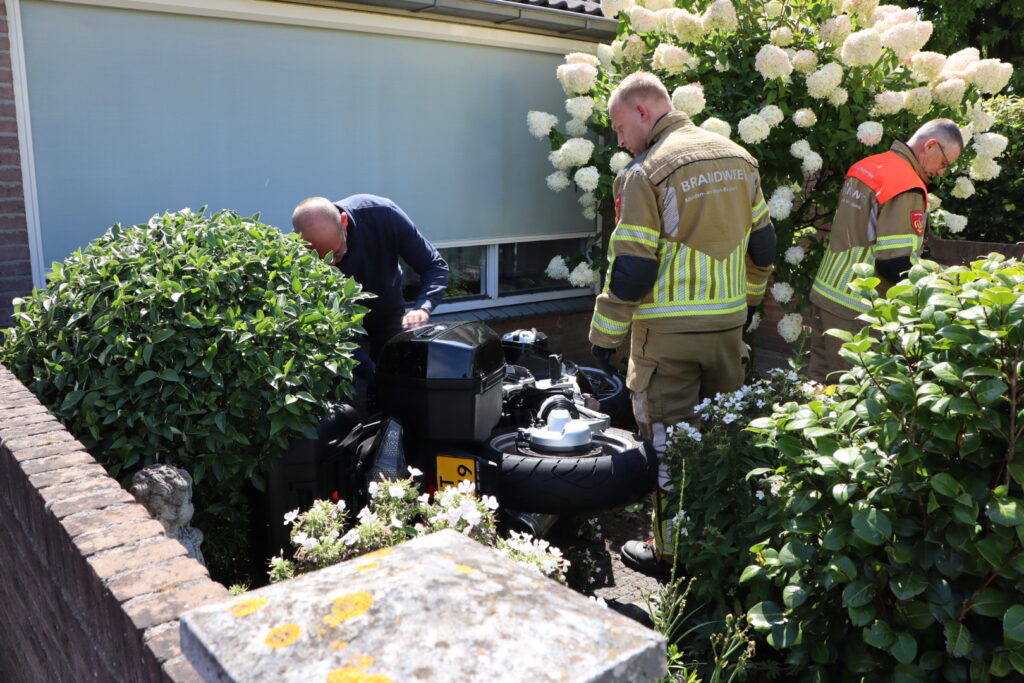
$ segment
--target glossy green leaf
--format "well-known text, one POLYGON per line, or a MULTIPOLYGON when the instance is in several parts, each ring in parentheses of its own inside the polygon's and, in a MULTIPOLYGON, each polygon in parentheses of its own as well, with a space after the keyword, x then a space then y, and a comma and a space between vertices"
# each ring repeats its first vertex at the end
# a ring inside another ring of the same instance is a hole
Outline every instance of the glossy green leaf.
POLYGON ((748 611, 747 617, 752 627, 759 631, 768 631, 772 626, 784 624, 785 620, 782 610, 778 604, 770 601, 766 601, 757 604, 748 611))
POLYGON ((873 508, 866 508, 857 512, 851 520, 854 534, 864 542, 874 545, 880 545, 892 535, 892 524, 886 512, 873 508))
POLYGON ((1024 605, 1016 604, 1007 609, 1002 618, 1004 635, 1007 640, 1011 642, 1024 644, 1024 605))

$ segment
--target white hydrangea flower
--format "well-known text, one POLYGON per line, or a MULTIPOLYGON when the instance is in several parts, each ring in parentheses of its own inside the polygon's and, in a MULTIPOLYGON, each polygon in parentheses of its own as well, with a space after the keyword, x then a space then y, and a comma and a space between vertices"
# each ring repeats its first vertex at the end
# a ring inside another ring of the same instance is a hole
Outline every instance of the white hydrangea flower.
POLYGON ((300 512, 299 507, 293 510, 288 512, 284 515, 284 525, 290 525, 294 523, 298 517, 300 512))
POLYGON ((686 10, 681 9, 673 15, 671 31, 682 43, 690 43, 699 41, 705 35, 705 29, 703 19, 698 15, 692 13, 686 10))
POLYGON ((985 111, 980 105, 974 105, 968 112, 968 117, 971 122, 972 130, 979 133, 988 131, 995 122, 994 116, 985 111))
POLYGON ((780 2, 773 1, 765 4, 764 9, 765 16, 768 18, 775 18, 781 15, 783 11, 783 4, 780 2))
POLYGON ((816 68, 818 61, 817 55, 813 51, 804 49, 795 52, 791 60, 793 66, 795 70, 804 73, 809 73, 816 68))
POLYGON ((548 156, 549 161, 557 170, 566 170, 572 165, 564 154, 562 149, 561 149, 551 151, 548 156))
POLYGON ((581 136, 586 134, 588 130, 586 121, 581 119, 572 119, 567 122, 565 129, 567 134, 574 136, 581 136))
POLYGON ((921 82, 931 82, 937 79, 942 72, 947 62, 947 56, 934 52, 919 52, 911 57, 912 74, 915 79, 921 82))
POLYGON ((653 12, 643 7, 635 6, 628 10, 631 26, 634 32, 639 33, 648 33, 658 31, 660 22, 657 15, 653 12))
POLYGON ((579 52, 573 52, 566 55, 564 59, 566 64, 588 64, 594 67, 599 66, 600 62, 599 58, 594 54, 579 52))
POLYGON ((781 109, 775 105, 767 105, 761 109, 758 115, 767 122, 769 126, 774 127, 783 121, 784 115, 781 109))
POLYGON ((602 0, 600 2, 602 13, 605 17, 615 19, 620 12, 628 10, 635 5, 635 0, 602 0))
POLYGON ((584 208, 592 207, 597 204, 597 199, 596 195, 591 192, 588 192, 581 195, 578 200, 579 204, 584 208))
POLYGON ((765 80, 785 77, 792 73, 793 68, 788 55, 784 50, 776 46, 768 44, 763 46, 756 55, 755 62, 755 67, 765 80))
POLYGON ((852 22, 850 17, 846 15, 839 15, 828 20, 822 25, 819 34, 822 41, 835 46, 843 45, 845 40, 852 34, 852 22))
POLYGON ((792 189, 785 186, 779 186, 772 194, 768 202, 769 213, 772 218, 778 220, 784 220, 789 216, 792 210, 792 205, 795 197, 792 189))
POLYGON ((787 303, 791 300, 794 293, 794 289, 790 284, 782 282, 776 282, 771 287, 771 293, 773 298, 780 303, 783 304, 787 303))
POLYGON ((599 178, 599 172, 597 168, 593 166, 587 166, 577 170, 574 176, 574 180, 579 188, 586 192, 591 192, 597 189, 599 178))
POLYGON ((623 45, 622 52, 623 58, 628 62, 635 62, 641 60, 646 53, 646 44, 641 36, 633 34, 629 36, 623 45))
POLYGON ((554 172, 546 177, 546 182, 549 189, 556 192, 562 191, 568 187, 570 183, 569 177, 564 171, 560 170, 554 172))
POLYGON ((848 91, 844 88, 838 87, 829 94, 828 99, 829 104, 835 107, 841 107, 846 103, 849 97, 848 91))
POLYGON ((672 8, 674 5, 673 0, 644 0, 644 6, 651 11, 657 12, 667 8, 672 8))
POLYGON ((903 109, 904 103, 904 95, 902 92, 890 91, 884 91, 875 95, 875 103, 872 109, 872 115, 890 115, 898 112, 903 109))
POLYGON ((666 43, 660 43, 655 50, 652 61, 652 68, 664 70, 670 73, 679 73, 685 69, 690 58, 690 54, 683 48, 666 43))
POLYGON ((880 5, 874 11, 871 17, 870 26, 881 33, 898 24, 911 23, 918 20, 918 12, 916 8, 904 9, 894 5, 880 5))
POLYGON ((974 136, 973 143, 973 147, 979 156, 994 158, 999 157, 1005 150, 1008 144, 1008 139, 1003 135, 996 133, 979 133, 974 136))
POLYGON ((727 138, 731 138, 731 126, 726 122, 715 117, 708 117, 700 126, 701 128, 710 132, 715 133, 727 138))
POLYGON ((564 258, 560 255, 556 255, 550 261, 545 270, 547 277, 558 280, 568 279, 570 272, 564 258))
POLYGON ((606 69, 611 69, 613 65, 614 55, 614 50, 611 44, 599 44, 597 47, 597 55, 601 65, 606 69))
POLYGON ((799 159, 803 159, 811 150, 809 142, 805 139, 801 139, 791 144, 789 151, 792 156, 799 159))
POLYGON ((597 216, 597 212, 596 207, 584 207, 581 212, 582 216, 587 220, 594 220, 597 216))
POLYGON ((758 115, 754 114, 746 117, 739 122, 738 127, 738 132, 742 141, 748 144, 756 144, 767 138, 770 132, 770 127, 766 121, 758 115))
POLYGON ((809 128, 814 126, 817 122, 817 116, 810 108, 802 108, 795 111, 792 118, 795 125, 802 128, 809 128))
POLYGON ((562 154, 563 158, 567 161, 569 166, 582 166, 590 160, 594 149, 594 143, 586 138, 576 137, 566 141, 558 151, 562 154))
POLYGON ((970 142, 973 137, 974 133, 973 124, 970 123, 965 126, 960 127, 961 137, 962 135, 963 148, 965 149, 970 142))
POLYGON ((622 40, 614 40, 610 45, 612 52, 612 61, 618 61, 624 58, 624 44, 622 40))
POLYGON ((964 79, 974 84, 982 93, 991 94, 997 93, 1005 87, 1012 75, 1013 69, 1011 64, 1001 62, 997 59, 983 59, 969 65, 964 72, 964 79))
POLYGON ((884 129, 883 124, 873 121, 866 121, 859 125, 857 131, 857 139, 863 144, 870 147, 879 144, 882 140, 884 129))
POLYGON ((529 131, 532 135, 538 139, 542 139, 547 137, 553 127, 558 124, 558 119, 553 115, 545 112, 537 111, 529 111, 527 117, 527 123, 529 131))
POLYGON ((575 287, 588 287, 598 283, 598 276, 597 271, 590 267, 590 265, 584 262, 580 262, 573 270, 568 277, 570 283, 575 287))
MULTIPOLYGON (((368 492, 372 497, 376 497, 380 493, 381 489, 379 483, 375 481, 371 481, 367 487, 368 492)), ((362 514, 362 511, 359 513, 362 514)))
POLYGON ((804 248, 798 245, 794 245, 787 249, 784 254, 784 258, 786 262, 792 265, 796 265, 803 261, 806 254, 804 248))
POLYGON ((936 216, 939 222, 944 225, 947 231, 954 234, 962 232, 969 220, 966 217, 943 210, 939 210, 936 216))
POLYGON ((597 79, 598 71, 596 67, 588 63, 572 63, 559 65, 556 70, 556 75, 566 94, 572 96, 586 93, 592 89, 597 79))
POLYGON ((717 59, 713 67, 717 72, 724 72, 729 70, 729 65, 725 62, 721 62, 723 61, 717 59))
POLYGON ((823 163, 821 155, 813 151, 809 151, 803 158, 802 165, 802 169, 805 175, 812 175, 821 170, 823 163))
POLYGON ((979 181, 987 181, 995 178, 1001 173, 1001 167, 994 159, 986 157, 975 157, 969 168, 969 175, 972 180, 979 181))
POLYGON ((790 28, 782 26, 772 30, 770 34, 770 40, 772 44, 783 47, 792 43, 794 38, 793 32, 790 28))
POLYGON ((963 79, 966 71, 971 65, 981 60, 979 49, 972 47, 968 47, 957 52, 949 56, 946 60, 940 76, 944 80, 952 78, 958 78, 963 79))
POLYGON ((632 161, 632 157, 627 152, 619 151, 612 155, 609 162, 610 169, 613 174, 617 174, 632 161))
POLYGON ((931 109, 933 97, 931 89, 926 86, 922 86, 904 92, 904 108, 909 112, 919 117, 923 116, 931 109))
POLYGON ((932 28, 932 22, 913 22, 895 25, 882 33, 881 38, 883 46, 892 50, 898 58, 902 59, 920 50, 931 36, 932 28))
POLYGON ((692 83, 676 88, 672 94, 672 101, 675 108, 691 117, 697 115, 705 108, 706 102, 702 85, 692 83))
POLYGON ((927 205, 926 210, 929 212, 933 212, 941 208, 941 199, 936 195, 932 193, 928 193, 927 200, 927 205))
POLYGON ((579 97, 570 98, 565 101, 565 108, 572 118, 586 120, 590 118, 593 112, 595 104, 594 98, 589 96, 577 96, 579 97))
POLYGON ((844 0, 842 7, 843 11, 851 15, 855 15, 865 22, 869 21, 873 15, 878 5, 878 0, 844 0))
POLYGON ((671 33, 675 16, 679 9, 674 7, 662 8, 655 11, 659 24, 659 32, 671 33))
POLYGON ((881 36, 872 29, 865 29, 851 34, 845 39, 840 50, 841 61, 848 66, 865 66, 875 64, 881 56, 882 52, 881 36))
POLYGON ((706 31, 719 30, 725 33, 730 33, 735 31, 738 27, 738 18, 734 7, 730 0, 715 0, 708 8, 703 15, 703 24, 706 31))
POLYGON ((777 330, 780 336, 788 343, 792 343, 799 339, 803 331, 803 321, 802 316, 798 313, 790 313, 783 316, 777 326, 777 330))
POLYGON ((959 107, 965 93, 967 84, 964 80, 957 78, 951 78, 935 86, 933 90, 934 100, 940 104, 954 109, 959 107))
POLYGON ((808 93, 812 98, 819 99, 827 98, 841 83, 843 76, 843 69, 839 64, 832 62, 823 66, 808 76, 806 81, 808 93))
POLYGON ((952 196, 961 199, 965 199, 971 196, 975 193, 975 187, 969 178, 965 176, 959 176, 956 180, 953 188, 951 192, 952 196))

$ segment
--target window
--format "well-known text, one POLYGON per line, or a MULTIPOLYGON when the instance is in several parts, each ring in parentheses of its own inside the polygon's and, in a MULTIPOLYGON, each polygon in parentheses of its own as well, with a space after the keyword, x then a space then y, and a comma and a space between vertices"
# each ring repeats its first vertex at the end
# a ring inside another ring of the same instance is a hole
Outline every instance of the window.
MULTIPOLYGON (((566 238, 533 240, 495 244, 437 247, 449 265, 450 277, 440 313, 484 308, 489 306, 559 299, 593 294, 593 288, 577 288, 570 285, 567 280, 554 280, 544 273, 553 256, 561 255, 568 257, 586 250, 592 235, 566 238)), ((419 289, 419 276, 402 260, 404 296, 407 302, 413 303, 419 289)))

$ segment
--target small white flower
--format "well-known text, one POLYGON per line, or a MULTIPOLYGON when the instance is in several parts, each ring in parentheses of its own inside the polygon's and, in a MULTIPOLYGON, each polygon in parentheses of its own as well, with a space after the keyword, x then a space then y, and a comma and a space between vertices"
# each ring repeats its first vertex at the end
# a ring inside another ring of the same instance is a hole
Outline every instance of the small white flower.
POLYGON ((788 343, 794 342, 800 337, 803 332, 803 320, 801 314, 797 313, 790 313, 783 316, 777 326, 777 330, 781 337, 788 343))
POLYGON ((591 595, 593 596, 588 596, 588 600, 602 607, 607 608, 608 606, 606 601, 602 598, 591 595))
POLYGON ((951 193, 955 198, 965 199, 971 196, 976 192, 973 184, 969 178, 965 176, 959 176, 956 180, 951 193))
POLYGON ((492 510, 496 510, 499 508, 499 504, 495 496, 485 495, 481 497, 481 501, 487 509, 492 510))
POLYGON ((368 485, 367 489, 371 496, 372 497, 376 497, 381 489, 380 485, 375 481, 371 481, 368 485))
POLYGON ((800 245, 795 245, 790 247, 785 251, 784 258, 786 262, 792 265, 797 265, 805 258, 805 251, 800 245))
POLYGON ((764 492, 758 489, 755 493, 755 497, 758 501, 764 500, 765 496, 764 492))
POLYGON ((758 115, 767 122, 769 126, 774 127, 783 121, 784 115, 781 109, 774 105, 767 105, 761 109, 758 115))
POLYGON ((547 277, 558 280, 568 279, 570 273, 567 264, 562 256, 556 255, 551 260, 546 268, 545 273, 547 277))
POLYGON ((789 302, 792 298, 794 293, 794 289, 790 284, 779 282, 773 284, 771 288, 772 297, 780 303, 784 304, 789 302))
POLYGON ((414 467, 408 467, 407 470, 409 477, 414 478, 419 477, 423 475, 422 471, 414 467))
POLYGON ((632 157, 627 152, 619 151, 612 155, 609 162, 610 171, 614 174, 617 174, 632 161, 632 157))
POLYGON ((556 171, 546 177, 546 182, 549 189, 556 192, 564 190, 569 186, 570 182, 568 175, 564 171, 556 171))
POLYGON ((404 498, 404 490, 402 486, 397 484, 393 484, 388 487, 388 491, 389 495, 393 498, 404 498))
POLYGON ((401 529, 404 525, 400 519, 396 515, 392 515, 390 519, 390 526, 397 529, 401 529))
POLYGON ((537 111, 529 111, 527 117, 527 123, 529 131, 532 135, 538 139, 542 139, 546 137, 554 126, 558 124, 558 119, 553 115, 545 112, 537 111))
POLYGON ((802 108, 795 111, 792 118, 795 125, 802 128, 809 128, 814 126, 817 122, 817 117, 811 109, 807 108, 802 108))
POLYGON ((577 170, 574 176, 574 180, 578 187, 585 192, 591 192, 597 189, 600 175, 598 169, 593 166, 588 166, 577 170))
POLYGON ((796 158, 803 159, 811 150, 809 142, 805 139, 801 139, 791 144, 790 149, 790 154, 796 158))
POLYGON ((722 422, 725 424, 729 424, 733 422, 737 419, 737 415, 730 413, 726 413, 722 418, 722 422))
POLYGON ((298 508, 286 513, 284 516, 284 525, 289 525, 293 524, 296 520, 299 514, 299 509, 298 508))
POLYGON ((746 330, 748 333, 756 330, 759 326, 761 319, 760 313, 756 312, 752 316, 750 324, 747 326, 746 330))
POLYGON ((468 480, 461 480, 457 486, 457 493, 464 495, 476 495, 476 489, 475 485, 472 481, 468 480))
POLYGON ((874 146, 880 143, 883 136, 884 128, 881 123, 870 121, 859 124, 857 131, 857 139, 863 144, 867 146, 874 146))
POLYGON ((731 137, 731 126, 726 122, 715 117, 709 117, 699 126, 703 129, 727 138, 731 137))

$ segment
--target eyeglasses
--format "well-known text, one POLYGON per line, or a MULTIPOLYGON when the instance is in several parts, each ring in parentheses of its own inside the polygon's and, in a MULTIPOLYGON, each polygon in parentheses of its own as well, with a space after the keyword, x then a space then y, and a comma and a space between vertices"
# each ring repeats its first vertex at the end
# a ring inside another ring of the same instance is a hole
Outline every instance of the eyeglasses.
POLYGON ((950 167, 951 163, 948 158, 941 143, 937 140, 935 141, 939 148, 943 158, 944 164, 940 167, 944 170, 950 167))

